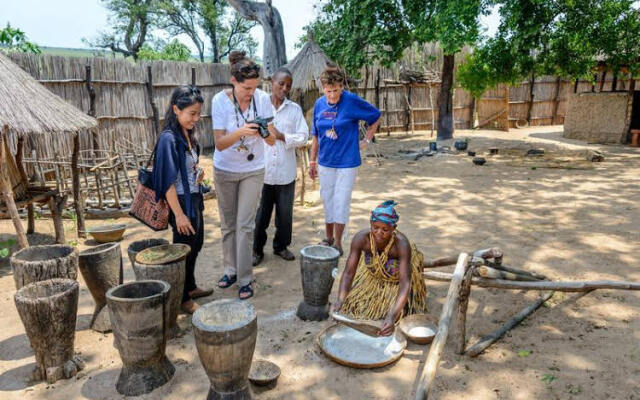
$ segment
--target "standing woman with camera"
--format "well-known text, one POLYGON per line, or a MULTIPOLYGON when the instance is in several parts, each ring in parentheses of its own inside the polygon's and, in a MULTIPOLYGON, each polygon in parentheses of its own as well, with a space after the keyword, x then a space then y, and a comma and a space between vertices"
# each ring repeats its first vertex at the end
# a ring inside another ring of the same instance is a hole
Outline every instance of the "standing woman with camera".
POLYGON ((204 233, 203 211, 204 207, 201 185, 204 175, 203 169, 198 167, 200 148, 194 132, 196 123, 200 120, 203 98, 199 89, 194 86, 180 86, 173 91, 168 109, 165 116, 165 127, 158 140, 155 156, 153 171, 154 186, 157 198, 165 198, 170 208, 169 222, 173 231, 173 243, 181 243, 189 245, 191 250, 186 260, 185 278, 182 302, 182 311, 191 314, 199 307, 192 299, 210 295, 214 290, 204 290, 197 287, 194 274, 197 257, 203 245, 204 233))
POLYGON ((252 263, 253 234, 258 203, 262 191, 264 176, 264 142, 271 146, 275 144, 277 131, 271 122, 265 130, 264 119, 273 118, 273 112, 269 95, 256 87, 260 84, 260 67, 247 57, 243 51, 232 51, 229 56, 232 88, 222 91, 215 95, 212 101, 212 117, 216 151, 214 153, 214 177, 222 230, 224 274, 217 284, 222 288, 227 288, 237 282, 239 287, 239 298, 243 300, 252 297, 254 293, 252 285, 253 278, 252 263))

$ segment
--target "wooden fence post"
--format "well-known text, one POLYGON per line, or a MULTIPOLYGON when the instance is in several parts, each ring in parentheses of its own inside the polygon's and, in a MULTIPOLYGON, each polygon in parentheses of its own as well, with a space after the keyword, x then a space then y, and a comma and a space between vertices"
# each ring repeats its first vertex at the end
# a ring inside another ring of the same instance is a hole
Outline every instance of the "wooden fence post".
POLYGON ((76 223, 77 236, 80 238, 86 238, 85 220, 84 211, 84 203, 80 189, 80 181, 79 176, 78 161, 80 149, 79 132, 75 132, 73 139, 73 150, 71 162, 72 178, 72 186, 74 205, 76 216, 76 223))
POLYGON ((26 234, 22 225, 14 199, 14 196, 10 179, 8 172, 8 165, 5 161, 5 157, 11 157, 11 154, 6 154, 5 150, 5 146, 3 142, 7 140, 7 135, 9 128, 5 125, 0 135, 0 190, 2 193, 7 210, 10 215, 16 231, 17 240, 20 248, 25 248, 29 246, 26 234))
POLYGON ((196 86, 196 71, 195 67, 192 67, 191 70, 191 84, 192 86, 196 86))
POLYGON ((147 71, 148 79, 146 85, 147 89, 147 93, 152 110, 153 115, 154 141, 156 140, 160 132, 159 129, 159 116, 157 107, 154 99, 153 90, 153 82, 152 69, 151 65, 147 65, 147 71))
POLYGON ((443 309, 439 320, 437 333, 431 345, 418 385, 415 398, 417 400, 426 400, 435 377, 437 367, 444 349, 448 334, 450 322, 457 305, 463 280, 469 267, 469 256, 465 253, 460 253, 449 288, 443 309))
POLYGON ((607 70, 605 69, 603 69, 603 71, 600 84, 599 91, 600 92, 602 92, 604 86, 607 73, 607 70))
POLYGON ((611 92, 615 92, 617 89, 617 83, 618 79, 617 75, 617 71, 614 71, 613 74, 613 79, 612 83, 611 92))
POLYGON ((380 69, 378 68, 376 73, 375 92, 375 104, 376 108, 380 109, 380 69))

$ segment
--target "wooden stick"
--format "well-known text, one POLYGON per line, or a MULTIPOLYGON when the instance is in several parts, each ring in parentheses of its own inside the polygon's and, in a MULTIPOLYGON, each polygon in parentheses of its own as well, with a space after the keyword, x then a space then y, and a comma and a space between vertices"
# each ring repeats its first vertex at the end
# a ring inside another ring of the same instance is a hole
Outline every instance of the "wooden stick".
POLYGON ((86 232, 84 213, 84 205, 81 197, 82 195, 80 191, 80 181, 78 165, 78 160, 80 148, 79 137, 79 133, 75 132, 73 139, 73 149, 71 165, 72 175, 72 189, 75 212, 76 212, 76 226, 77 236, 80 238, 86 238, 86 232))
MULTIPOLYGON (((450 265, 456 264, 458 256, 445 256, 447 257, 442 257, 431 260, 425 260, 423 263, 423 268, 435 268, 450 265)), ((493 258, 496 260, 502 260, 503 252, 496 247, 485 249, 477 250, 470 253, 477 257, 485 258, 493 258)))
POLYGON ((471 286, 471 279, 475 268, 472 267, 467 270, 460 291, 460 298, 457 319, 458 333, 457 354, 463 354, 466 346, 466 318, 471 286))
POLYGON ((62 218, 62 211, 67 199, 67 195, 56 195, 49 198, 48 204, 51 212, 51 216, 54 224, 54 228, 56 240, 56 243, 61 244, 65 244, 65 235, 64 226, 62 218))
MULTIPOLYGON (((491 288, 499 288, 513 290, 552 290, 566 292, 584 292, 596 289, 637 290, 640 290, 640 282, 616 281, 609 281, 605 280, 599 281, 540 281, 526 282, 479 278, 473 277, 472 284, 480 287, 491 288)), ((424 271, 422 276, 426 279, 437 281, 447 282, 452 280, 453 275, 449 273, 433 271, 424 271)))
POLYGON ((457 261, 457 257, 451 256, 447 257, 442 257, 432 260, 425 260, 423 263, 423 268, 434 268, 455 264, 457 261))
POLYGON ((435 376, 437 367, 443 351, 448 335, 450 321, 458 301, 463 280, 466 273, 469 267, 468 261, 469 257, 466 253, 460 253, 451 281, 444 306, 439 320, 437 333, 432 343, 427 357, 425 361, 425 366, 421 375, 416 393, 416 400, 424 400, 428 398, 428 394, 435 376))
POLYGON ((506 271, 502 271, 485 265, 482 265, 477 267, 476 271, 479 276, 484 278, 495 279, 501 279, 515 281, 539 281, 538 279, 527 275, 522 274, 518 274, 506 271))
POLYGON ((499 264, 489 263, 489 266, 496 269, 522 275, 526 275, 537 279, 538 280, 548 280, 548 278, 544 275, 529 271, 521 269, 510 267, 505 266, 501 264, 499 264))
POLYGON ((499 328, 488 335, 487 335, 482 338, 465 353, 471 357, 476 357, 492 344, 498 340, 507 332, 516 326, 541 306, 545 302, 554 295, 554 291, 549 291, 541 297, 521 310, 517 315, 512 318, 499 328))
POLYGON ((4 143, 7 139, 8 126, 5 125, 2 132, 0 132, 0 190, 4 199, 5 205, 14 225, 19 246, 21 249, 29 246, 26 234, 22 225, 14 199, 14 196, 10 179, 8 172, 8 164, 6 161, 6 157, 11 157, 11 154, 6 154, 4 143))

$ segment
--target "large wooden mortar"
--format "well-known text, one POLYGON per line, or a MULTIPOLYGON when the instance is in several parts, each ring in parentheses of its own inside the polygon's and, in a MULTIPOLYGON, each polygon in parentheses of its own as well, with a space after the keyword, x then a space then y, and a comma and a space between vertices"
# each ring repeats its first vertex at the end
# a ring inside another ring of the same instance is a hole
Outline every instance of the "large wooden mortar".
POLYGON ((10 261, 17 290, 30 283, 55 278, 65 278, 75 280, 77 279, 78 260, 78 253, 74 247, 63 245, 43 245, 41 246, 31 246, 23 249, 13 254, 10 261))
POLYGON ((106 295, 114 334, 114 346, 118 349, 123 365, 116 386, 118 392, 126 396, 136 396, 148 393, 161 386, 170 380, 176 370, 165 355, 166 343, 166 336, 165 329, 167 325, 168 313, 167 304, 170 286, 167 282, 150 280, 133 282, 120 285, 109 290, 106 295))
POLYGON ((304 299, 299 305, 297 311, 297 316, 304 320, 318 321, 327 319, 329 315, 329 304, 328 300, 334 280, 332 272, 338 265, 340 254, 335 248, 321 245, 311 245, 304 247, 301 251, 301 257, 300 262, 303 293, 304 299))
POLYGON ((84 367, 83 362, 74 355, 74 341, 78 301, 79 285, 74 279, 55 279, 30 283, 19 289, 13 298, 36 358, 36 367, 33 373, 33 380, 45 380, 50 384, 62 379, 67 379, 76 375, 78 371, 84 367))
POLYGON ((177 323, 177 317, 179 313, 183 295, 184 287, 186 263, 186 258, 190 251, 189 246, 184 244, 169 244, 148 248, 138 253, 133 264, 133 269, 137 280, 160 280, 169 283, 170 287, 168 304, 169 310, 167 333, 169 338, 175 337, 179 331, 177 323), (168 254, 168 256, 153 262, 149 262, 145 255, 150 252, 155 252, 168 254))
POLYGON ((79 268, 88 288, 96 304, 91 323, 91 328, 99 332, 106 332, 111 331, 111 323, 108 310, 106 307, 106 293, 109 289, 123 283, 122 257, 120 243, 108 243, 84 250, 79 255, 79 268))
POLYGON ((148 248, 163 245, 169 244, 169 241, 161 238, 152 238, 148 239, 144 239, 132 242, 127 248, 127 252, 131 265, 133 266, 136 257, 138 253, 148 248))
POLYGON ((212 385, 206 400, 241 400, 253 398, 248 382, 248 377, 255 348, 257 333, 257 315, 254 307, 249 302, 229 299, 222 299, 203 305, 193 314, 192 321, 197 350, 202 364, 212 385))

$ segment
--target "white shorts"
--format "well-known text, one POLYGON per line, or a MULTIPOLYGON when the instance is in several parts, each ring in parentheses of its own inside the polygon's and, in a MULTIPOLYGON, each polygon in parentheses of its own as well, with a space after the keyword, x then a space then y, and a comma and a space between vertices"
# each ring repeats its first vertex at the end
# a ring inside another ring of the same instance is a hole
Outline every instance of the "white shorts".
POLYGON ((358 168, 334 168, 319 166, 320 192, 324 207, 326 223, 332 223, 347 224, 350 214, 350 207, 352 192, 357 175, 358 168))

